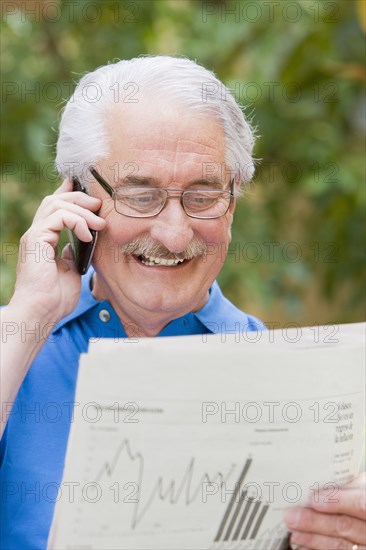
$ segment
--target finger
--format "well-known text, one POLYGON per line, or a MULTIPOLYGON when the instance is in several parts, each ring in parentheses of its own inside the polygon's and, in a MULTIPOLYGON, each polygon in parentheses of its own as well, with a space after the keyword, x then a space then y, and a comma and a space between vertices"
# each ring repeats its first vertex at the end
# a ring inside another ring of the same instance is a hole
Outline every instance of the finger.
POLYGON ((34 217, 34 222, 45 218, 54 212, 61 209, 67 209, 79 213, 80 215, 84 215, 88 212, 92 211, 96 211, 100 209, 102 200, 92 197, 80 192, 73 192, 71 193, 65 193, 61 195, 51 195, 44 198, 34 217))
POLYGON ((30 230, 26 233, 25 237, 28 242, 38 241, 50 244, 55 248, 58 244, 60 231, 64 229, 71 229, 79 239, 85 242, 90 242, 92 238, 89 228, 97 230, 103 229, 105 225, 105 221, 92 213, 88 211, 87 219, 67 210, 58 210, 44 220, 42 220, 32 226, 30 230))
POLYGON ((61 255, 61 258, 57 258, 56 261, 59 270, 63 272, 66 272, 71 271, 78 275, 79 275, 77 269, 74 259, 72 248, 70 244, 69 244, 64 247, 64 248, 61 255), (71 248, 71 253, 70 251, 71 248))
POLYGON ((353 516, 366 521, 366 490, 364 482, 364 476, 360 476, 351 483, 343 486, 335 494, 333 493, 331 497, 328 491, 321 491, 312 495, 311 502, 312 508, 321 512, 331 514, 335 513, 352 515, 353 516))
POLYGON ((73 249, 70 243, 67 243, 63 249, 61 254, 61 258, 66 261, 73 261, 75 260, 75 256, 73 250, 73 249))
POLYGON ((58 187, 54 193, 55 194, 63 193, 67 191, 72 191, 73 187, 73 183, 71 179, 66 178, 66 179, 63 180, 62 184, 58 187))
POLYGON ((293 532, 290 539, 290 544, 291 548, 298 548, 302 550, 304 547, 309 548, 313 550, 327 550, 331 549, 344 550, 352 550, 356 545, 358 548, 358 550, 362 550, 362 547, 351 541, 340 538, 334 537, 330 537, 311 533, 297 532, 293 532))
POLYGON ((298 531, 337 537, 340 539, 345 539, 354 543, 364 543, 365 539, 365 522, 357 518, 341 514, 324 514, 313 510, 309 508, 291 508, 286 511, 284 518, 287 525, 290 531, 298 531))
POLYGON ((100 200, 90 197, 84 195, 79 202, 74 196, 70 202, 58 199, 54 199, 43 203, 43 207, 39 211, 35 217, 35 220, 43 219, 60 210, 67 210, 87 219, 92 219, 95 214, 93 212, 90 218, 90 212, 97 210, 100 206, 100 200))
POLYGON ((94 211, 99 209, 102 204, 102 200, 96 197, 87 194, 80 191, 73 192, 70 193, 68 192, 58 196, 56 199, 56 205, 58 201, 65 201, 72 204, 77 204, 86 208, 94 211))

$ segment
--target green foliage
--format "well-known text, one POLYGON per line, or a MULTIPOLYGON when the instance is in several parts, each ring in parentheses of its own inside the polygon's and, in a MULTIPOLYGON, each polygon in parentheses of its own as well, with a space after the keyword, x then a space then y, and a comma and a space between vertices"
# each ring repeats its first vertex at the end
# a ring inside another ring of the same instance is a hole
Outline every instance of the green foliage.
POLYGON ((39 2, 6 3, 19 6, 15 14, 4 13, 1 37, 3 82, 2 123, 2 279, 3 303, 11 295, 15 272, 17 242, 27 228, 42 197, 54 190, 59 183, 53 165, 59 112, 82 74, 110 61, 145 54, 168 54, 189 56, 213 71, 233 90, 260 134, 255 156, 260 159, 255 181, 237 207, 230 254, 219 279, 224 291, 240 308, 256 313, 266 321, 285 323, 295 321, 301 324, 362 321, 364 289, 364 136, 365 124, 364 101, 364 40, 355 2, 348 0, 333 2, 302 0, 296 2, 234 1, 203 2, 192 0, 85 1, 71 2, 39 2))

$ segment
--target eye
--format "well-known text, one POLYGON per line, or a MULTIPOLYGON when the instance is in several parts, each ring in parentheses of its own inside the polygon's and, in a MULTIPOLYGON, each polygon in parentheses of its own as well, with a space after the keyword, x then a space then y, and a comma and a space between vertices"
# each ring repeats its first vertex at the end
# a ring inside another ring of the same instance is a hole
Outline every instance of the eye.
POLYGON ((201 193, 193 192, 191 193, 186 193, 184 197, 186 207, 190 209, 198 210, 202 210, 210 207, 214 205, 220 196, 220 193, 213 192, 201 193))
POLYGON ((141 204, 145 204, 154 201, 154 195, 150 194, 143 194, 135 196, 130 196, 128 200, 132 203, 141 204))
POLYGON ((121 203, 127 206, 132 209, 136 210, 140 212, 148 211, 155 208, 160 204, 162 199, 159 190, 153 189, 149 190, 143 189, 132 188, 130 189, 125 189, 120 191, 117 196, 117 200, 121 203))

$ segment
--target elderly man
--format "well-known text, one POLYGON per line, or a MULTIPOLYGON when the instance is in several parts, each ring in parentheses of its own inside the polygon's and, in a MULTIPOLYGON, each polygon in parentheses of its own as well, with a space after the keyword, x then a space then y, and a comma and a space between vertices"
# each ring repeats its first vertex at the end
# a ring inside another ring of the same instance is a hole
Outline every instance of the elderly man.
MULTIPOLYGON (((184 335, 209 333, 220 327, 256 330, 264 327, 259 320, 240 311, 223 297, 215 280, 223 264, 230 241, 235 203, 242 183, 250 180, 254 170, 252 158, 253 134, 233 96, 211 72, 186 59, 159 56, 134 59, 102 67, 83 77, 63 113, 57 147, 57 166, 65 179, 57 191, 42 202, 31 227, 22 238, 21 249, 39 250, 39 256, 24 254, 19 262, 15 292, 2 317, 7 337, 3 358, 2 389, 8 420, 3 439, 3 489, 2 544, 7 549, 46 548, 55 499, 46 498, 44 487, 61 482, 80 352, 86 352, 89 338, 184 335), (91 268, 81 280, 70 245, 65 247, 59 259, 55 254, 61 229, 71 229, 80 241, 90 242, 95 231, 98 235, 91 268), (44 407, 53 402, 63 407, 63 415, 53 423, 43 413, 44 407), (86 188, 86 193, 73 191, 73 176, 86 188)), ((296 518, 289 522, 294 541, 310 548, 351 548, 363 541, 365 526, 362 513, 361 489, 340 492, 339 506, 299 510, 296 518)))

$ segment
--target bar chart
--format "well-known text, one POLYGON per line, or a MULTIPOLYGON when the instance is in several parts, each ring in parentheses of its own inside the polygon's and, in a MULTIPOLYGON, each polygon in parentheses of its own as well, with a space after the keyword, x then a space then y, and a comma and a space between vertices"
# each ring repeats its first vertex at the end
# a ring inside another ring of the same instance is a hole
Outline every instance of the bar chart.
POLYGON ((252 458, 247 458, 245 462, 239 478, 220 524, 214 540, 214 547, 227 548, 249 548, 248 544, 251 540, 256 549, 279 550, 286 547, 286 533, 283 528, 279 526, 278 529, 265 530, 261 535, 260 530, 270 506, 268 502, 263 502, 259 499, 252 497, 245 488, 245 481, 252 463, 252 458))

